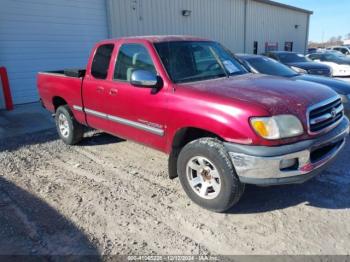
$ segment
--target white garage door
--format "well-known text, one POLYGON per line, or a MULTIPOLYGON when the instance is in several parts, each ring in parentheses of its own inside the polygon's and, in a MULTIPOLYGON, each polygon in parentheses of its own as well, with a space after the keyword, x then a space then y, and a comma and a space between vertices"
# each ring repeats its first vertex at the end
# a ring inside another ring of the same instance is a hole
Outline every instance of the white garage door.
POLYGON ((0 15, 0 66, 5 66, 8 71, 13 99, 15 104, 32 102, 38 100, 38 96, 36 88, 36 73, 39 71, 56 70, 71 67, 85 67, 89 54, 91 48, 96 41, 107 38, 108 34, 105 0, 1 0, 0 15))

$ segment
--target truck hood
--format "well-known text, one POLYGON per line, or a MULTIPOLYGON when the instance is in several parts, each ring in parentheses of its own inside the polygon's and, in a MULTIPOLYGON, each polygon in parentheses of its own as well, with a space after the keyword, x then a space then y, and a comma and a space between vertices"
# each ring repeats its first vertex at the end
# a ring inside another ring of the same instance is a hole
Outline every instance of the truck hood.
POLYGON ((293 114, 298 116, 302 121, 306 121, 306 109, 310 106, 337 95, 334 91, 324 85, 303 81, 292 80, 280 77, 269 76, 260 74, 244 74, 244 75, 192 83, 185 83, 186 87, 203 93, 217 98, 231 99, 234 107, 234 100, 239 100, 250 104, 252 107, 257 106, 262 107, 272 115, 285 114, 293 114))

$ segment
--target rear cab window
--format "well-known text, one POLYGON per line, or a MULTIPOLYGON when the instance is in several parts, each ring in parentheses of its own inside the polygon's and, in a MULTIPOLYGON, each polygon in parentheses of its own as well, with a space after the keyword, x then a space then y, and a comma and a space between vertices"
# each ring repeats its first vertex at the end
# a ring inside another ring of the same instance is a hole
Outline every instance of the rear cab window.
POLYGON ((107 78, 109 66, 114 47, 114 44, 106 44, 99 46, 96 51, 95 55, 92 62, 91 69, 91 74, 94 78, 99 79, 105 79, 107 78))
POLYGON ((124 44, 120 47, 117 58, 115 66, 114 75, 114 80, 117 80, 126 82, 130 82, 132 72, 136 70, 143 70, 151 72, 156 74, 156 70, 154 64, 150 55, 147 49, 144 45, 135 43, 127 43, 129 44, 124 44))

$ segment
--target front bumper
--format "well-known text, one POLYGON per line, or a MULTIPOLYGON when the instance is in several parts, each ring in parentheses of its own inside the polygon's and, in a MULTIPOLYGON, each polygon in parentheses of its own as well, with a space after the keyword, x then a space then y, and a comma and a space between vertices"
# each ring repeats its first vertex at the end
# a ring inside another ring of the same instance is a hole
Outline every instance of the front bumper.
POLYGON ((302 141, 297 143, 275 147, 238 145, 239 144, 225 143, 225 144, 240 180, 243 183, 268 186, 269 185, 274 185, 298 183, 302 183, 316 175, 328 166, 344 146, 346 138, 349 133, 349 121, 345 116, 340 124, 331 131, 324 135, 315 139, 302 141), (280 164, 286 161, 294 161, 295 164, 287 168, 282 168, 280 164))
POLYGON ((332 75, 334 77, 346 77, 350 76, 350 71, 346 70, 348 71, 334 71, 332 75))

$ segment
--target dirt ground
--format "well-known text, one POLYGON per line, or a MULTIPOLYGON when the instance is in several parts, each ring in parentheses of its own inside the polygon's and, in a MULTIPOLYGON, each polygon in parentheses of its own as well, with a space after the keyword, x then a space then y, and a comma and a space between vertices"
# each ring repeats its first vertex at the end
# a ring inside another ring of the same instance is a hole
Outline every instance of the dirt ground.
POLYGON ((348 144, 332 167, 314 179, 301 185, 262 188, 249 186, 239 204, 226 214, 212 213, 193 204, 184 193, 178 180, 169 180, 167 176, 167 156, 143 146, 101 133, 90 133, 80 145, 71 147, 63 144, 54 130, 0 141, 0 254, 171 254, 329 254, 350 254, 350 145, 348 144))

